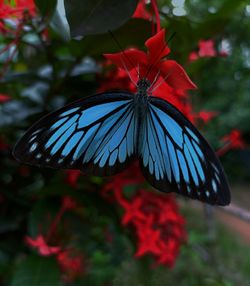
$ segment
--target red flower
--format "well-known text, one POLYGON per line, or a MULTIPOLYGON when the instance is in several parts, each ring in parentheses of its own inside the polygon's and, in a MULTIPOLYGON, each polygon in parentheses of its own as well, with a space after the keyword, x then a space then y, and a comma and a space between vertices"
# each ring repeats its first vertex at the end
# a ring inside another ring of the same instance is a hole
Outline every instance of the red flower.
POLYGON ((139 232, 138 239, 138 248, 136 254, 135 252, 135 257, 140 257, 145 255, 146 254, 150 254, 155 255, 157 256, 161 254, 161 249, 159 245, 160 238, 161 232, 160 234, 160 230, 156 230, 151 228, 145 228, 143 232, 139 232))
POLYGON ((170 239, 161 244, 161 254, 158 258, 157 260, 157 264, 166 265, 170 267, 173 267, 177 256, 179 252, 179 244, 177 240, 173 238, 170 238, 170 239))
POLYGON ((242 135, 240 131, 236 129, 233 129, 230 133, 222 138, 222 141, 228 144, 230 144, 230 147, 233 149, 242 149, 246 147, 246 145, 242 137, 242 135))
MULTIPOLYGON (((169 54, 170 50, 165 41, 165 30, 161 30, 161 31, 146 41, 145 44, 148 49, 148 53, 146 53, 137 49, 128 49, 121 53, 111 54, 105 54, 105 57, 110 60, 120 68, 124 70, 128 70, 134 82, 137 82, 139 75, 141 79, 145 77, 156 86, 160 83, 166 82, 166 84, 174 89, 179 89, 184 90, 197 88, 194 84, 189 78, 184 70, 176 61, 172 60, 164 60, 163 58, 169 54)), ((155 96, 157 90, 154 93, 155 96)))
POLYGON ((222 139, 220 140, 226 144, 218 150, 216 151, 217 156, 222 156, 232 149, 242 149, 246 147, 246 144, 243 139, 240 131, 236 129, 233 129, 230 133, 222 138, 222 139))
POLYGON ((229 52, 225 50, 221 50, 219 53, 219 56, 224 57, 225 57, 229 56, 229 52))
POLYGON ((214 42, 211 38, 210 40, 200 40, 199 43, 199 51, 198 53, 200 57, 213 57, 217 55, 216 51, 214 47, 214 42))
POLYGON ((212 119, 218 115, 218 112, 212 111, 201 111, 197 114, 197 118, 201 119, 204 123, 207 123, 212 119))
POLYGON ((71 187, 75 188, 79 187, 78 186, 77 182, 80 175, 81 175, 81 171, 79 170, 67 170, 66 172, 65 170, 66 176, 65 181, 67 181, 65 182, 71 186, 71 187))
POLYGON ((77 206, 77 204, 75 200, 69 196, 64 196, 62 199, 62 208, 65 210, 71 210, 76 208, 77 206))
POLYGON ((123 208, 124 212, 122 219, 122 225, 128 225, 134 229, 137 241, 137 249, 134 257, 140 257, 148 254, 153 256, 158 264, 164 264, 172 266, 178 254, 180 246, 186 239, 186 233, 184 229, 184 218, 178 213, 178 209, 176 203, 172 195, 165 195, 157 194, 147 191, 141 190, 136 192, 134 196, 130 199, 125 198, 122 193, 122 186, 119 185, 119 188, 115 188, 114 195, 117 203, 123 208))
POLYGON ((28 11, 31 15, 34 15, 35 13, 36 8, 33 0, 16 0, 13 4, 13 1, 9 0, 5 1, 0 1, 0 14, 2 19, 7 18, 13 17, 17 17, 18 18, 23 17, 23 13, 24 11, 28 11))
POLYGON ((134 84, 133 84, 128 76, 127 72, 121 69, 114 69, 110 71, 109 71, 105 78, 105 79, 100 82, 100 88, 96 91, 99 92, 104 92, 110 90, 117 90, 115 89, 122 90, 128 90, 132 92, 135 92, 136 90, 134 84))
POLYGON ((57 261, 60 267, 63 274, 63 279, 65 283, 71 283, 78 277, 82 276, 85 272, 84 259, 83 255, 73 253, 73 251, 68 249, 59 253, 57 256, 57 261))
POLYGON ((140 18, 148 20, 151 20, 152 18, 152 16, 146 8, 146 1, 144 0, 140 0, 137 6, 136 10, 133 15, 133 18, 140 18))
POLYGON ((11 98, 11 97, 5 94, 0 94, 0 103, 4 103, 10 100, 11 98))
POLYGON ((199 57, 198 53, 193 51, 193 52, 190 53, 188 59, 190 62, 197 60, 199 57))
POLYGON ((125 211, 125 213, 122 219, 122 223, 123 225, 127 225, 129 223, 134 221, 135 220, 144 220, 144 222, 146 218, 145 216, 141 210, 143 202, 141 198, 142 197, 136 197, 134 200, 129 203, 122 204, 125 211))
POLYGON ((43 236, 42 235, 38 235, 35 239, 31 239, 33 238, 27 236, 25 239, 26 243, 33 248, 35 248, 37 249, 39 254, 43 256, 48 256, 59 253, 61 250, 61 248, 56 246, 48 246, 48 245, 45 240, 43 236))

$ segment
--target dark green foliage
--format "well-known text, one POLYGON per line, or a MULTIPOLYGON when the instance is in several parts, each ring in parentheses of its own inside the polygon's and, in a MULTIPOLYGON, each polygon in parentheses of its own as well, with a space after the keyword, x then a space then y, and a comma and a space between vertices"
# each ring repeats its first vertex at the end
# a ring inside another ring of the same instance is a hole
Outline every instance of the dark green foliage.
POLYGON ((57 2, 57 0, 35 0, 35 3, 39 10, 42 16, 48 17, 52 16, 55 10, 57 2))
POLYGON ((72 37, 81 36, 92 34, 106 33, 110 30, 112 30, 120 26, 126 22, 132 15, 135 10, 137 4, 137 0, 129 0, 125 1, 121 0, 94 0, 90 1, 86 0, 64 0, 65 6, 66 14, 69 24, 72 37))
POLYGON ((60 281, 60 274, 58 266, 55 260, 50 258, 46 258, 40 257, 34 255, 26 258, 25 261, 19 261, 16 267, 14 276, 10 285, 13 286, 25 286, 29 285, 36 286, 60 286, 64 285, 60 281))

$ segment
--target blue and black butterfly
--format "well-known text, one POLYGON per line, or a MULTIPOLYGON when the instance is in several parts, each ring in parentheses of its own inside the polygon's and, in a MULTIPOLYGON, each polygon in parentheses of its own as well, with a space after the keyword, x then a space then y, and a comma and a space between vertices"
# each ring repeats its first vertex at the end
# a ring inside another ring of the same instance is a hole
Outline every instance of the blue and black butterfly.
POLYGON ((161 191, 168 192, 174 191, 185 196, 211 204, 226 205, 230 203, 230 191, 222 168, 215 154, 207 142, 192 124, 173 106, 165 100, 149 95, 150 82, 146 79, 140 79, 137 84, 137 93, 121 92, 107 92, 84 98, 66 106, 46 116, 32 126, 16 145, 14 151, 15 158, 22 162, 38 166, 44 166, 56 168, 79 169, 85 172, 97 175, 113 175, 124 169, 134 160, 139 159, 141 169, 146 179, 152 186, 161 191))

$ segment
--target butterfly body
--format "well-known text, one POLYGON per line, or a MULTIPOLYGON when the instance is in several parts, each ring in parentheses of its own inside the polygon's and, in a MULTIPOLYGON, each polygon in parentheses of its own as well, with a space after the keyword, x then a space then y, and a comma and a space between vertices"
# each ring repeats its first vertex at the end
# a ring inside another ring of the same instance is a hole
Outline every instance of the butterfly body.
POLYGON ((137 84, 138 89, 135 94, 121 91, 117 92, 108 92, 85 98, 64 107, 44 117, 30 128, 17 144, 14 150, 14 155, 19 161, 33 165, 56 168, 79 169, 90 174, 101 175, 113 175, 124 169, 135 160, 139 160, 141 169, 145 177, 151 185, 161 191, 169 192, 174 191, 183 195, 212 204, 227 205, 230 201, 230 194, 227 182, 222 167, 211 148, 202 136, 190 122, 173 106, 164 100, 153 96, 149 93, 150 83, 147 79, 140 79, 137 84))

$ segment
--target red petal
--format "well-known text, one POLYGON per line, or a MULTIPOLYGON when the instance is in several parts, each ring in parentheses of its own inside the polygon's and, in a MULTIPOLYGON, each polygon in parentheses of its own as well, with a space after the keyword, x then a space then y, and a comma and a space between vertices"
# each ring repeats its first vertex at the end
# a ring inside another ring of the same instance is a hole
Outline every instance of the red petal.
POLYGON ((187 90, 188 89, 196 89, 197 87, 191 80, 186 73, 182 66, 180 65, 175 61, 171 60, 168 60, 161 63, 160 68, 163 74, 167 77, 166 81, 169 85, 175 89, 187 90))
POLYGON ((3 103, 8 101, 12 98, 11 97, 5 94, 0 94, 0 103, 3 103))
POLYGON ((212 57, 216 56, 216 51, 214 47, 214 41, 212 40, 200 40, 199 43, 199 56, 202 57, 212 57))
POLYGON ((135 49, 128 49, 130 50, 126 50, 120 53, 110 54, 104 54, 105 57, 110 60, 121 69, 126 70, 138 69, 138 66, 145 65, 147 64, 147 55, 143 52, 139 50, 135 49))
POLYGON ((147 10, 146 8, 146 4, 145 0, 144 0, 140 2, 139 2, 137 6, 136 10, 133 15, 132 17, 135 18, 140 18, 148 20, 151 20, 152 16, 147 10))
POLYGON ((190 53, 188 57, 188 60, 191 62, 196 60, 200 58, 199 57, 198 53, 193 51, 193 52, 190 53))
POLYGON ((148 48, 149 54, 149 62, 155 63, 157 61, 170 53, 170 50, 165 40, 165 29, 162 29, 161 31, 152 37, 148 39, 145 43, 146 47, 148 48))

